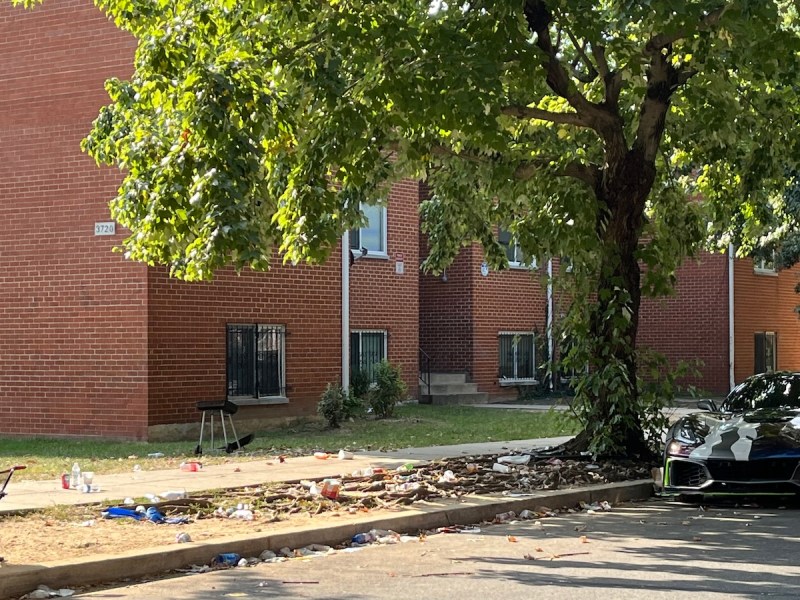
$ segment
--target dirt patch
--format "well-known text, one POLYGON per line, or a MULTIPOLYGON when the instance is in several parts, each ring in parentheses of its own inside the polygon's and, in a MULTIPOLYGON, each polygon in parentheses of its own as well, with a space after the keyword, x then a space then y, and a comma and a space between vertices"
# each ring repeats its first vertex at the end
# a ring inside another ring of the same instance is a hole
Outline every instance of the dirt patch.
POLYGON ((336 499, 320 496, 322 484, 274 484, 211 495, 196 494, 184 501, 156 504, 157 510, 169 517, 185 517, 189 522, 181 524, 157 524, 145 519, 103 519, 100 507, 58 507, 24 516, 0 518, 0 554, 7 564, 32 564, 174 544, 179 533, 186 533, 196 542, 260 532, 269 533, 290 526, 341 522, 359 515, 402 510, 406 506, 429 500, 474 495, 524 494, 540 490, 572 488, 588 485, 647 478, 650 468, 635 463, 610 461, 597 463, 579 459, 535 458, 528 464, 507 464, 498 468, 495 456, 478 456, 439 461, 409 470, 385 471, 379 469, 343 478, 336 499), (237 508, 252 512, 252 521, 234 517, 237 508))

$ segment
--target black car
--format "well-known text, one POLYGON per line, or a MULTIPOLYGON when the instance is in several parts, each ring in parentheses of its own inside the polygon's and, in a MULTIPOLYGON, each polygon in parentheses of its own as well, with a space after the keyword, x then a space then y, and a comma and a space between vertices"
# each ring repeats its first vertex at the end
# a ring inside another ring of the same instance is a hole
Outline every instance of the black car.
POLYGON ((800 373, 772 372, 752 376, 732 390, 719 408, 709 400, 698 403, 698 407, 706 411, 691 414, 680 419, 667 432, 663 466, 663 493, 690 496, 800 495, 800 373))

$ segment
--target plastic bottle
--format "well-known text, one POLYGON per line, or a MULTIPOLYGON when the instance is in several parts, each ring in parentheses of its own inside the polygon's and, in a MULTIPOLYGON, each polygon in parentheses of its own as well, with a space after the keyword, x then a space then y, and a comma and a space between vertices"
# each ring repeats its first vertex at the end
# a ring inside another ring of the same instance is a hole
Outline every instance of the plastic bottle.
POLYGON ((237 566, 241 558, 241 556, 235 553, 221 553, 214 558, 213 562, 215 565, 226 566, 237 566))
POLYGON ((70 475, 70 488, 77 489, 81 484, 81 470, 77 462, 73 464, 70 475))
POLYGON ((370 532, 365 533, 361 533, 357 534, 352 537, 352 543, 357 544, 362 544, 360 545, 367 544, 373 542, 377 538, 370 532))

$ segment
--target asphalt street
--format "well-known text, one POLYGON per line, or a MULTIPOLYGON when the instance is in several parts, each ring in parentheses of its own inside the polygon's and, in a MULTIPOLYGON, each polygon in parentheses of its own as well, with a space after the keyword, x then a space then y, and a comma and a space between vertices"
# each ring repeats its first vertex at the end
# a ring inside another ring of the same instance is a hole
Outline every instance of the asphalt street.
POLYGON ((581 513, 501 525, 483 525, 477 530, 429 535, 424 540, 392 545, 373 545, 357 551, 187 576, 81 594, 75 597, 112 600, 169 598, 177 600, 239 598, 390 599, 448 598, 489 600, 514 598, 575 599, 681 598, 706 599, 797 598, 800 594, 800 532, 797 508, 705 507, 652 501, 592 514, 581 513))

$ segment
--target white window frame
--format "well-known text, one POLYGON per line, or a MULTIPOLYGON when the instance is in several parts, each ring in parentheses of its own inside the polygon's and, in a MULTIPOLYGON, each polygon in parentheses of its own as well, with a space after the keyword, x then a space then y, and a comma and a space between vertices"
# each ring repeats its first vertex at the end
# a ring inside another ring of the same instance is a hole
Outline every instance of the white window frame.
POLYGON ((537 269, 538 267, 536 257, 532 258, 531 263, 526 263, 521 260, 523 255, 522 249, 519 245, 516 237, 508 230, 501 228, 498 231, 498 241, 506 250, 506 256, 508 260, 510 268, 519 269, 537 269), (500 237, 503 233, 508 234, 509 238, 508 244, 500 241, 500 237), (510 260, 508 251, 513 248, 513 252, 514 260, 510 260))
POLYGON ((503 336, 531 336, 532 365, 531 369, 534 375, 531 377, 521 377, 517 376, 518 361, 516 353, 517 351, 517 344, 514 345, 514 377, 500 377, 499 382, 501 386, 515 385, 519 383, 537 383, 536 375, 536 333, 532 331, 499 331, 497 335, 498 339, 498 368, 500 365, 500 341, 503 336))
MULTIPOLYGON (((367 247, 367 253, 363 258, 388 258, 388 227, 387 206, 385 202, 381 201, 374 204, 361 203, 361 209, 363 213, 366 208, 380 210, 380 222, 378 226, 380 237, 383 243, 382 248, 376 249, 367 247)), ((362 227, 357 229, 357 236, 351 232, 351 249, 357 251, 362 247, 363 231, 373 229, 373 223, 370 221, 367 227, 362 227)))
POLYGON ((763 258, 757 260, 753 259, 753 267, 754 273, 764 275, 777 275, 777 270, 775 265, 776 261, 775 255, 773 254, 772 260, 770 260, 763 258))

